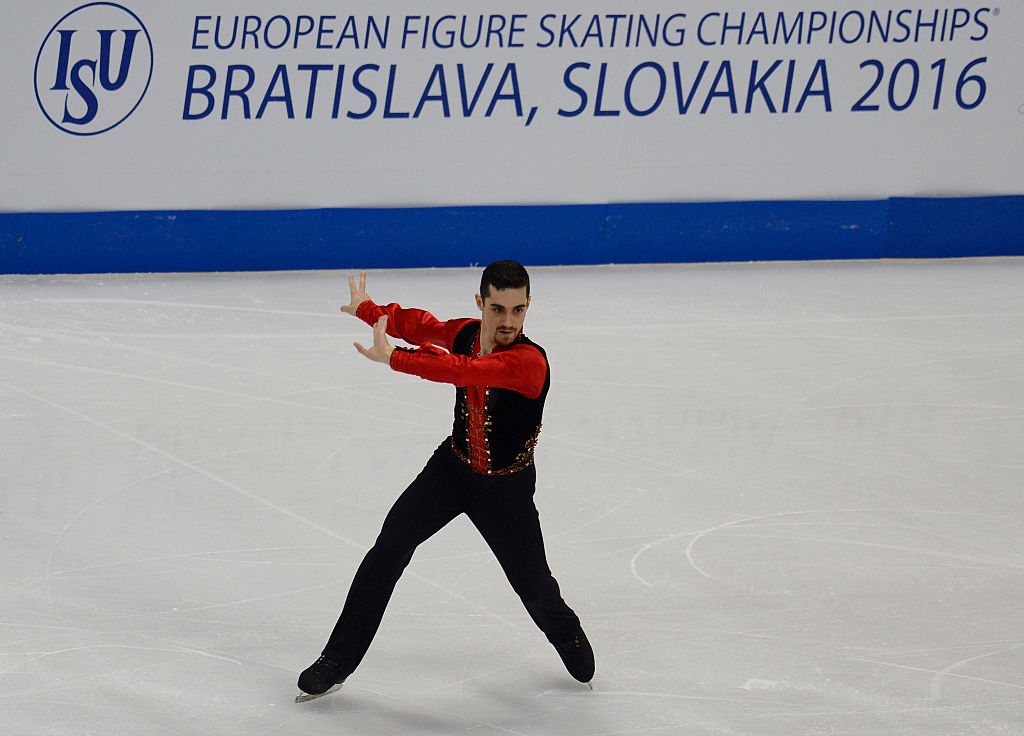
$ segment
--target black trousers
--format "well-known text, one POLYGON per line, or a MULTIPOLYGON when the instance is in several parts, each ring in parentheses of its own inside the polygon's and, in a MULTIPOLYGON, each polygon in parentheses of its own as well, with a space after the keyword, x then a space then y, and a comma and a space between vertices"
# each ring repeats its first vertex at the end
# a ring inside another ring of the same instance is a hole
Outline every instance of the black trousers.
POLYGON ((531 618, 552 643, 572 638, 580 626, 578 617, 564 601, 547 562, 538 514, 534 501, 536 474, 534 466, 508 476, 485 476, 475 473, 455 456, 447 439, 434 453, 420 473, 397 500, 384 520, 380 534, 357 570, 342 611, 323 653, 339 662, 346 676, 356 669, 372 642, 399 578, 410 561, 416 548, 459 515, 465 512, 496 557, 513 588, 523 602, 531 618))

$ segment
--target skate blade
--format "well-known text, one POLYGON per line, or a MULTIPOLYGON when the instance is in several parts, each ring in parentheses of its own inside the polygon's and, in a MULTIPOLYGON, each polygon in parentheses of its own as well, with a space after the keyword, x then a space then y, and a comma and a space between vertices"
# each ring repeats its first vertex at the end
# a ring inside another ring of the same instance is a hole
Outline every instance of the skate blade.
POLYGON ((317 694, 311 694, 300 692, 295 698, 295 703, 301 703, 306 702, 320 698, 335 692, 341 688, 342 684, 340 683, 335 685, 323 693, 317 694))

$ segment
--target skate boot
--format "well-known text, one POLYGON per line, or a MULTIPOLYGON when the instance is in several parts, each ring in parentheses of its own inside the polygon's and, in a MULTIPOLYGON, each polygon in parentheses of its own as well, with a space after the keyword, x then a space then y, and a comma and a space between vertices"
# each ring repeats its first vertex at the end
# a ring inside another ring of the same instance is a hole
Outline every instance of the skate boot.
POLYGON ((321 656, 318 660, 300 674, 297 684, 300 690, 310 696, 317 696, 325 694, 343 683, 348 674, 342 672, 341 664, 326 656, 321 656))
POLYGON ((595 672, 595 663, 593 650, 583 630, 579 628, 576 633, 570 638, 551 642, 555 648, 570 675, 580 682, 587 684, 592 680, 595 672))

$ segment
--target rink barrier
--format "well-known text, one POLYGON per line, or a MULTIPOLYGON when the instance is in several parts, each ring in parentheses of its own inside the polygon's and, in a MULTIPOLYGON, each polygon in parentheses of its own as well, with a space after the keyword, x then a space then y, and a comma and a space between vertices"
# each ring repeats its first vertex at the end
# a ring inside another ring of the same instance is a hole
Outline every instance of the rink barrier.
POLYGON ((0 213, 0 272, 21 274, 251 271, 373 268, 462 267, 510 256, 530 265, 550 265, 970 257, 1024 255, 1024 195, 962 198, 897 198, 882 200, 667 203, 278 210, 205 210, 45 213, 0 213))

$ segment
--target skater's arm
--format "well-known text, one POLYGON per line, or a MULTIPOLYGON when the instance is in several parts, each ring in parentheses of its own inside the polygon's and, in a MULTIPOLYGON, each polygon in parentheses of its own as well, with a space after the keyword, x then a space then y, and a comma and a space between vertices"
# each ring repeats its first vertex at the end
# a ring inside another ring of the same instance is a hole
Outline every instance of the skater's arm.
POLYGON ((348 277, 350 292, 350 303, 341 307, 341 311, 355 316, 371 326, 375 325, 382 316, 387 316, 387 334, 414 345, 434 344, 450 351, 452 342, 460 329, 468 320, 441 321, 425 310, 400 307, 397 303, 378 305, 370 298, 366 291, 366 271, 360 273, 358 286, 353 275, 348 277))
POLYGON ((474 385, 508 389, 522 394, 528 398, 537 398, 542 392, 547 373, 547 362, 542 353, 532 345, 520 343, 478 358, 444 352, 430 346, 416 350, 396 349, 388 355, 388 362, 393 370, 413 375, 435 382, 451 384, 460 387, 474 385))
POLYGON ((394 370, 413 375, 435 382, 451 384, 459 387, 478 385, 512 390, 535 399, 542 393, 547 373, 547 362, 542 353, 534 346, 520 343, 475 359, 463 355, 451 354, 430 344, 415 350, 393 347, 388 340, 388 317, 385 313, 374 324, 374 342, 369 348, 355 342, 355 347, 364 357, 388 365, 394 370))
POLYGON ((446 321, 439 320, 429 312, 421 309, 405 308, 396 303, 379 305, 368 299, 359 304, 356 316, 371 326, 375 325, 382 316, 387 316, 387 334, 410 344, 419 346, 428 344, 438 346, 446 350, 450 350, 455 337, 469 319, 458 319, 446 321))

